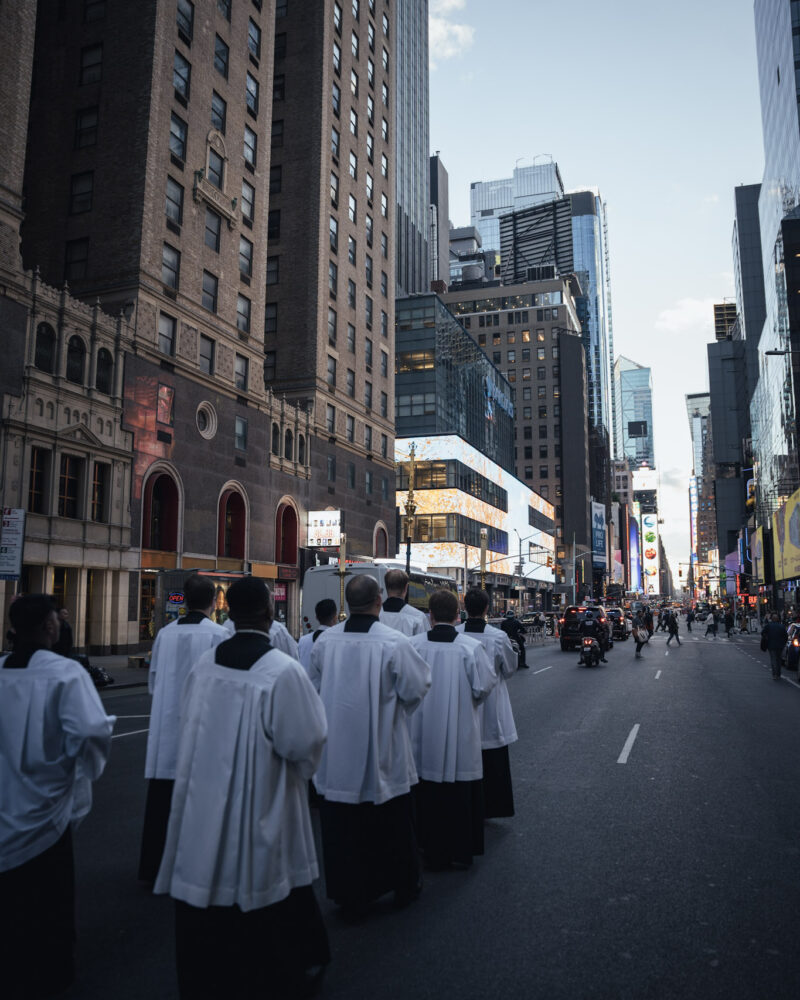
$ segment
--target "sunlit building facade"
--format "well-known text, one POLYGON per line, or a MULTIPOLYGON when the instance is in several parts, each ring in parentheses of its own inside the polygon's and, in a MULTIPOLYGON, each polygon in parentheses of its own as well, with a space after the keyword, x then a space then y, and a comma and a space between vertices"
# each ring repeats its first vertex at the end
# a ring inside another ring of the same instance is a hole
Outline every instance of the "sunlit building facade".
POLYGON ((614 373, 618 414, 616 453, 618 458, 628 460, 632 469, 636 469, 644 465, 655 468, 652 396, 653 389, 651 369, 638 364, 621 355, 615 362, 614 373))

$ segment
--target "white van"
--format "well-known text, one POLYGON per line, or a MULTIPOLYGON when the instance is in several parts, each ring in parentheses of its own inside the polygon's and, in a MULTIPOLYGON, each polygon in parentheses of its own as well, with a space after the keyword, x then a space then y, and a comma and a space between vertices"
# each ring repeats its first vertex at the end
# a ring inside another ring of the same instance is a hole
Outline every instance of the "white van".
MULTIPOLYGON (((315 613, 317 603, 326 598, 332 599, 340 612, 348 608, 340 608, 341 597, 339 567, 335 565, 325 565, 308 568, 303 577, 301 611, 301 635, 315 630, 319 625, 315 613)), ((454 579, 446 576, 412 569, 409 578, 408 603, 427 614, 429 595, 437 589, 449 589, 456 593, 457 589, 454 579)), ((387 570, 405 568, 401 562, 390 563, 354 563, 346 565, 345 584, 356 574, 367 574, 376 579, 381 587, 382 599, 387 599, 384 581, 387 570)))

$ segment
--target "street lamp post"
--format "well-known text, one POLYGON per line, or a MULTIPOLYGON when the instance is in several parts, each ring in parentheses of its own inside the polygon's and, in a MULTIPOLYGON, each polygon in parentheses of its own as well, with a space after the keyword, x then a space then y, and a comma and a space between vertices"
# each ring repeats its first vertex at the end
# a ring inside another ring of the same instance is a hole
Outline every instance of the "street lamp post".
POLYGON ((346 564, 346 534, 342 533, 340 537, 339 556, 339 563, 338 572, 340 584, 339 621, 343 621, 347 616, 344 609, 345 603, 345 586, 346 564))
POLYGON ((415 513, 417 505, 414 499, 415 467, 415 444, 412 442, 409 452, 409 485, 405 505, 406 543, 406 573, 410 575, 411 557, 411 548, 415 513))
POLYGON ((485 591, 486 561, 488 538, 488 530, 485 528, 481 528, 480 535, 480 567, 481 589, 485 591))

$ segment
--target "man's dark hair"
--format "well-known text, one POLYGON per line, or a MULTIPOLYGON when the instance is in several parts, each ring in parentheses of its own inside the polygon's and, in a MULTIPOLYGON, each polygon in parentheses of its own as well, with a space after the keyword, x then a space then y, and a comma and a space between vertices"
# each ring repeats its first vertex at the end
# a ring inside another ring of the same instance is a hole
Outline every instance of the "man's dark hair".
POLYGON ((402 569, 391 569, 385 573, 384 583, 387 593, 393 595, 395 594, 402 595, 409 581, 408 575, 402 569))
POLYGON ((205 611, 214 602, 216 590, 215 586, 211 579, 193 573, 186 580, 183 587, 185 603, 188 610, 205 611))
POLYGON ((18 597, 11 605, 9 609, 9 618, 15 633, 15 642, 33 638, 51 613, 57 611, 57 603, 51 596, 44 594, 31 594, 18 597))
POLYGON ((231 619, 237 627, 243 624, 262 624, 266 618, 268 622, 272 620, 272 601, 269 589, 262 579, 253 577, 245 577, 235 581, 229 588, 226 595, 231 619))
POLYGON ((337 606, 334 600, 327 598, 318 602, 315 607, 315 614, 317 619, 320 624, 327 624, 338 615, 337 606))
POLYGON ((452 591, 445 589, 439 589, 432 593, 429 600, 429 611, 430 617, 433 622, 444 623, 450 623, 454 621, 458 615, 458 600, 456 596, 452 591))
POLYGON ((364 573, 356 575, 348 582, 345 592, 346 601, 351 614, 371 613, 380 594, 380 588, 376 579, 370 575, 364 573))
POLYGON ((489 598, 487 593, 483 590, 473 588, 467 591, 464 597, 464 606, 467 613, 470 617, 483 617, 489 605, 489 598))

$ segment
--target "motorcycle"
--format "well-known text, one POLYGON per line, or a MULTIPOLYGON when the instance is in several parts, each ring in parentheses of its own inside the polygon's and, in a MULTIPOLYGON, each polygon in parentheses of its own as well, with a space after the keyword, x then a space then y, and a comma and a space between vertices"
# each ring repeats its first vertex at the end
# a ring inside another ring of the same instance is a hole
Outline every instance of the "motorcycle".
POLYGON ((580 656, 578 665, 589 666, 595 666, 599 665, 601 658, 601 651, 599 642, 594 636, 583 636, 581 643, 580 656))

